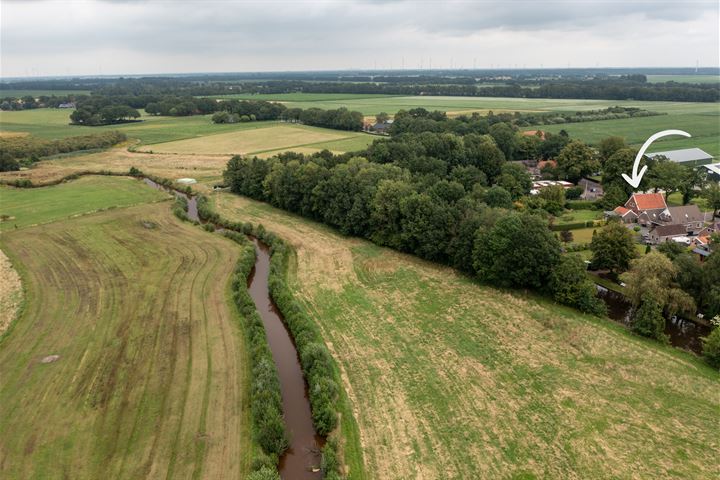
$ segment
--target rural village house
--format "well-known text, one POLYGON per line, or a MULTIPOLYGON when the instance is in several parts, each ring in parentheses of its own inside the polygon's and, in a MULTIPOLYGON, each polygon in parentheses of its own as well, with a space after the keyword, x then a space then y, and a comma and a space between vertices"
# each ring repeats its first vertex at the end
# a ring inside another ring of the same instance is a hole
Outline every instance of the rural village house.
POLYGON ((667 209, 667 205, 664 196, 660 193, 656 193, 642 194, 634 193, 624 205, 625 208, 633 211, 638 217, 637 222, 644 226, 650 227, 653 221, 659 222, 659 215, 667 209))
POLYGON ((607 216, 617 217, 625 224, 637 223, 649 229, 647 238, 649 242, 656 244, 675 239, 676 241, 689 240, 681 238, 695 234, 703 229, 704 221, 704 215, 696 205, 689 205, 673 207, 668 207, 664 197, 661 193, 652 193, 644 194, 634 193, 624 206, 619 206, 610 212, 606 212, 607 216))

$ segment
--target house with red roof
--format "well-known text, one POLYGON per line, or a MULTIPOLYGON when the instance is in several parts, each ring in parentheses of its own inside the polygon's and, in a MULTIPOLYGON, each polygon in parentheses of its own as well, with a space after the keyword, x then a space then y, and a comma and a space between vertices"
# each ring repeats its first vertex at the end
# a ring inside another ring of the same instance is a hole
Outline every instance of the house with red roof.
POLYGON ((623 223, 633 223, 637 222, 638 216, 633 210, 627 208, 622 206, 617 206, 612 212, 619 217, 623 223))
POLYGON ((633 211, 637 216, 637 222, 644 226, 649 226, 655 223, 660 223, 660 215, 668 208, 663 194, 659 193, 634 193, 624 205, 625 208, 633 211))

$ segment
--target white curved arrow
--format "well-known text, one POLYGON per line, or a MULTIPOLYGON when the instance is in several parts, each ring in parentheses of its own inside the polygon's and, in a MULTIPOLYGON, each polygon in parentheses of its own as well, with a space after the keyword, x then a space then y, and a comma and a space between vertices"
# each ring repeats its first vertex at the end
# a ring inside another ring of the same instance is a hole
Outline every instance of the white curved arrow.
POLYGON ((691 137, 690 133, 680 130, 665 130, 654 134, 648 138, 639 151, 634 161, 634 163, 631 177, 623 173, 622 176, 626 182, 630 184, 634 188, 638 187, 648 167, 644 165, 638 174, 638 170, 639 164, 645 152, 654 141, 662 137, 672 135, 679 135, 687 137, 691 137))

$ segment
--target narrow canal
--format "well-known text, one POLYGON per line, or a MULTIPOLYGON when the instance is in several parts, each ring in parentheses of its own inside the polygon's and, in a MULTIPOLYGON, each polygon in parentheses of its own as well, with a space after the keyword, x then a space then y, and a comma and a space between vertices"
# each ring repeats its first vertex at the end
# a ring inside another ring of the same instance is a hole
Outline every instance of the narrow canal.
MULTIPOLYGON (((248 280, 248 291, 263 322, 274 361, 278 370, 281 389, 284 419, 290 442, 289 448, 279 460, 279 473, 284 480, 313 480, 323 478, 319 468, 321 459, 320 451, 324 444, 324 439, 316 434, 313 424, 307 388, 296 347, 279 311, 271 298, 268 284, 270 264, 270 252, 269 247, 257 239, 250 237, 256 248, 256 262, 248 280)), ((154 188, 170 192, 185 198, 188 203, 187 215, 190 220, 199 221, 196 198, 158 184, 149 179, 144 179, 145 183, 154 188)))
POLYGON ((274 360, 278 369, 280 382, 285 423, 290 439, 290 447, 280 459, 279 469, 282 479, 320 479, 320 452, 325 440, 316 434, 313 426, 309 399, 306 385, 295 345, 279 312, 269 294, 268 281, 270 262, 270 254, 268 246, 253 238, 256 251, 256 262, 248 281, 248 290, 263 321, 274 360))
MULTIPOLYGON (((688 320, 677 317, 671 320, 666 320, 664 333, 668 336, 671 345, 680 348, 692 351, 698 354, 702 353, 702 344, 701 337, 708 336, 711 330, 709 326, 704 325, 688 320)), ((613 320, 629 327, 631 323, 632 306, 625 296, 596 284, 598 295, 605 303, 608 309, 608 316, 613 320)))

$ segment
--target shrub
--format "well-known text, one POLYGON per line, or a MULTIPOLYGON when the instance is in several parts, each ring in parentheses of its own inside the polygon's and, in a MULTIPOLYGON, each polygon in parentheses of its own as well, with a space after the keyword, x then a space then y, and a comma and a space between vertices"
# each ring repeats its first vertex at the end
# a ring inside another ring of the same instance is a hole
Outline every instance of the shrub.
POLYGON ((716 368, 720 367, 720 326, 716 326, 707 337, 702 337, 702 354, 708 364, 716 368))
POLYGON ((662 314, 662 307, 659 303, 652 299, 646 299, 640 305, 633 317, 632 326, 632 330, 638 334, 666 342, 667 338, 664 332, 665 320, 662 314))
POLYGON ((277 471, 274 468, 264 467, 251 473, 247 478, 247 480, 280 480, 280 477, 277 471))

